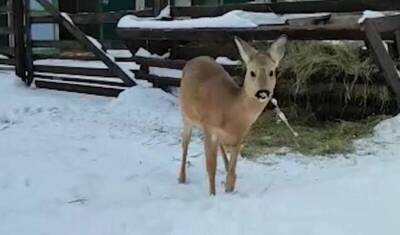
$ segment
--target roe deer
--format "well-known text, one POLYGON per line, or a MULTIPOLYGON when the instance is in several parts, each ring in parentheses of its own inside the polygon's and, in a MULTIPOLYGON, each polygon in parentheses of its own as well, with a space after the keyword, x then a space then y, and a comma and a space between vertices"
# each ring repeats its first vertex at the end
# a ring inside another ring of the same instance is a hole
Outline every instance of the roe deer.
POLYGON ((276 83, 276 69, 285 52, 286 36, 282 36, 272 44, 268 51, 264 52, 258 51, 240 38, 235 37, 235 42, 240 55, 246 66, 246 73, 243 87, 238 86, 222 66, 216 63, 212 58, 203 56, 192 59, 184 66, 180 95, 181 112, 183 121, 182 142, 182 159, 179 178, 180 183, 186 183, 186 160, 193 127, 198 127, 202 129, 205 137, 204 146, 206 158, 206 167, 209 179, 209 189, 210 195, 215 195, 215 179, 218 149, 219 146, 223 154, 225 166, 227 173, 225 185, 225 191, 230 193, 234 190, 236 178, 236 165, 242 142, 253 124, 262 112, 272 97, 276 83), (230 160, 226 158, 226 153, 230 154, 230 160))

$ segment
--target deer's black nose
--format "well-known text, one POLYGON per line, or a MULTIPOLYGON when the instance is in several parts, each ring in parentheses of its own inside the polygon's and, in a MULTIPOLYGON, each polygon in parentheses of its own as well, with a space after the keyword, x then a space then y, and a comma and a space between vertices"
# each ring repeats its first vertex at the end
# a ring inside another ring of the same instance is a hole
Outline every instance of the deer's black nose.
POLYGON ((261 99, 265 99, 269 97, 271 93, 269 90, 264 90, 266 89, 257 91, 256 95, 255 93, 256 98, 261 99))

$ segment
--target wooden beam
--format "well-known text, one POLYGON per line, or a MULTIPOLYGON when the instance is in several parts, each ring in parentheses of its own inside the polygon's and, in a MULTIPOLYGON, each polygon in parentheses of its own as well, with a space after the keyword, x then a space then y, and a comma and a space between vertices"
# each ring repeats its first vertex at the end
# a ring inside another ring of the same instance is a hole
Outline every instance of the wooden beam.
POLYGON ((0 47, 0 54, 4 54, 8 56, 14 56, 15 52, 14 53, 14 48, 12 47, 0 47))
POLYGON ((67 75, 51 74, 47 74, 35 73, 35 78, 40 78, 53 80, 57 81, 74 82, 88 83, 93 84, 102 85, 113 86, 122 87, 126 87, 125 83, 120 82, 118 78, 116 78, 117 81, 102 80, 96 79, 92 79, 89 77, 83 78, 85 77, 72 77, 67 75))
POLYGON ((107 77, 115 77, 115 75, 111 73, 109 69, 103 68, 97 68, 77 67, 58 66, 46 65, 35 65, 34 67, 34 71, 36 72, 49 73, 68 74, 73 75, 92 76, 107 77))
POLYGON ((366 20, 363 24, 363 26, 366 36, 366 42, 372 53, 377 63, 382 71, 387 84, 395 94, 398 107, 400 109, 400 77, 393 61, 388 52, 385 48, 383 41, 374 25, 370 20, 366 20))
POLYGON ((99 59, 103 61, 112 72, 122 80, 123 80, 125 84, 131 86, 136 85, 134 78, 127 74, 127 72, 121 67, 100 48, 97 47, 78 27, 72 22, 63 15, 50 3, 46 0, 37 0, 37 2, 41 4, 47 11, 55 17, 59 19, 64 27, 79 41, 88 49, 96 55, 99 59))
POLYGON ((147 81, 152 83, 154 87, 161 87, 172 86, 179 87, 180 85, 180 81, 182 81, 178 78, 166 77, 161 77, 156 75, 145 73, 139 71, 136 73, 135 74, 138 79, 147 80, 147 81))
POLYGON ((63 91, 75 92, 89 94, 105 96, 113 97, 117 97, 121 92, 125 90, 124 88, 120 88, 108 86, 94 85, 89 83, 69 82, 56 81, 49 79, 35 79, 35 83, 36 87, 41 88, 51 89, 63 91))
POLYGON ((367 19, 371 22, 370 23, 374 24, 375 28, 379 33, 392 32, 398 30, 400 30, 400 15, 397 15, 393 16, 388 16, 379 18, 375 18, 367 19))
MULTIPOLYGON (((76 40, 34 40, 33 43, 33 47, 55 48, 70 50, 80 50, 85 48, 86 47, 82 46, 80 42, 76 40)), ((119 40, 106 40, 101 42, 105 49, 106 48, 111 49, 127 49, 123 42, 119 40)))
POLYGON ((14 36, 14 40, 15 52, 14 50, 15 58, 15 69, 16 75, 26 82, 26 73, 27 69, 26 64, 26 51, 25 42, 24 11, 24 7, 23 0, 12 0, 13 18, 13 26, 15 30, 14 36))
POLYGON ((0 59, 0 64, 5 65, 15 65, 15 60, 13 59, 0 59))
POLYGON ((59 41, 41 40, 34 40, 32 43, 33 47, 53 48, 65 49, 70 50, 76 50, 80 49, 80 50, 85 48, 79 41, 73 40, 63 40, 59 41))
MULTIPOLYGON (((221 42, 232 41, 234 36, 239 36, 248 40, 273 40, 277 38, 282 34, 286 34, 290 40, 364 40, 365 36, 358 25, 335 25, 303 25, 263 26, 252 28, 203 28, 181 29, 152 29, 130 28, 118 28, 117 31, 119 37, 125 40, 167 40, 174 41, 178 40, 187 41, 208 41, 221 42)), ((382 36, 386 39, 393 39, 393 34, 385 34, 382 36)))
POLYGON ((386 0, 382 1, 376 0, 326 0, 324 1, 311 1, 289 2, 265 3, 254 3, 250 4, 246 3, 238 4, 231 4, 216 6, 201 6, 179 7, 172 7, 171 12, 172 16, 177 17, 184 16, 201 17, 218 16, 233 10, 242 10, 258 12, 274 12, 279 14, 288 13, 304 13, 327 12, 351 12, 369 10, 383 11, 388 10, 400 10, 400 1, 394 0, 386 0))
POLYGON ((400 59, 400 30, 398 30, 394 32, 395 36, 395 42, 398 58, 396 59, 400 59))
POLYGON ((26 56, 26 76, 25 83, 29 86, 32 84, 34 76, 33 65, 33 59, 32 38, 31 19, 29 16, 31 8, 31 1, 29 0, 25 0, 24 11, 24 21, 25 19, 24 25, 26 41, 26 46, 25 50, 26 56))
MULTIPOLYGON (((116 58, 116 62, 134 62, 141 65, 141 64, 145 65, 149 67, 156 67, 163 68, 176 69, 180 70, 184 67, 187 61, 179 59, 170 59, 152 58, 135 56, 128 58, 116 58)), ((45 72, 59 73, 83 75, 94 76, 100 76, 108 77, 115 76, 106 69, 83 68, 71 67, 56 66, 44 65, 36 65, 35 68, 36 71, 45 72)), ((97 59, 93 56, 85 56, 63 55, 35 55, 33 59, 70 59, 88 61, 94 61, 97 59)), ((235 75, 242 73, 242 67, 239 65, 222 65, 230 74, 235 75)))

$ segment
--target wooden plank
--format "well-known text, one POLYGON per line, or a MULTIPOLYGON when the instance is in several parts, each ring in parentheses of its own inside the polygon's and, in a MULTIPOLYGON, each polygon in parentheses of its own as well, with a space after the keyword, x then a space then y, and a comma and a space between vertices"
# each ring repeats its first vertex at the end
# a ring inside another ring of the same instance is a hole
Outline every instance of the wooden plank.
POLYGON ((83 49, 86 48, 82 45, 81 45, 79 41, 73 40, 52 41, 44 40, 35 40, 32 42, 32 46, 34 47, 53 48, 65 49, 70 50, 76 50, 83 49))
MULTIPOLYGON (((85 47, 81 45, 79 41, 75 40, 56 40, 58 41, 50 40, 34 40, 33 43, 33 47, 54 48, 64 49, 69 50, 80 50, 85 48, 85 47)), ((123 42, 118 40, 104 40, 106 41, 101 41, 101 42, 104 47, 104 48, 111 49, 127 49, 123 42)))
MULTIPOLYGON (((186 60, 174 59, 169 59, 153 58, 134 56, 136 57, 128 58, 121 58, 116 61, 122 61, 127 62, 131 61, 136 63, 138 64, 145 65, 149 67, 154 67, 165 68, 182 70, 185 65, 187 61, 186 60)), ((241 73, 243 68, 239 65, 223 65, 223 66, 230 74, 234 74, 236 75, 241 73)))
MULTIPOLYGON (((186 60, 174 59, 170 59, 152 58, 135 56, 130 58, 116 58, 116 62, 134 62, 138 64, 142 64, 150 67, 154 67, 174 69, 182 69, 186 63, 186 60)), ((82 75, 90 73, 90 75, 97 76, 103 76, 105 77, 114 76, 113 74, 102 71, 107 69, 94 69, 98 71, 88 68, 81 68, 72 67, 37 65, 34 69, 39 70, 42 72, 50 72, 72 74, 74 70, 76 73, 74 74, 82 74, 82 75), (89 70, 86 73, 85 70, 89 70), (71 68, 76 68, 74 69, 69 69, 71 68)), ((42 59, 68 59, 88 61, 96 61, 97 59, 92 56, 84 56, 62 55, 35 55, 34 58, 35 60, 42 59)), ((236 75, 242 73, 242 67, 239 65, 222 65, 230 74, 236 75)))
POLYGON ((250 4, 246 3, 238 4, 230 4, 218 6, 202 6, 180 7, 171 7, 171 15, 175 17, 186 16, 199 17, 218 16, 223 14, 232 10, 242 10, 258 12, 274 12, 279 14, 288 13, 304 13, 327 12, 349 12, 369 10, 383 11, 388 10, 400 10, 400 1, 394 0, 387 0, 383 1, 373 0, 326 0, 324 1, 311 1, 289 2, 265 3, 254 3, 250 4))
POLYGON ((34 54, 33 56, 34 60, 47 59, 66 59, 81 60, 86 61, 99 60, 93 55, 83 55, 65 54, 34 54))
POLYGON ((15 60, 13 59, 0 59, 0 64, 5 65, 15 65, 15 60))
POLYGON ((13 34, 14 32, 12 27, 0 27, 0 35, 6 35, 13 34))
POLYGON ((179 45, 174 48, 171 52, 171 58, 187 59, 191 59, 198 56, 207 55, 215 58, 221 56, 232 58, 238 58, 238 52, 233 40, 231 40, 224 43, 219 43, 214 45, 211 43, 204 43, 201 45, 189 45, 191 44, 184 45, 179 45))
POLYGON ((46 0, 37 0, 37 2, 41 4, 46 10, 54 16, 61 20, 62 25, 78 40, 88 49, 92 52, 101 60, 107 65, 112 72, 124 81, 126 85, 137 85, 133 78, 132 78, 111 58, 102 50, 96 47, 76 25, 71 22, 66 18, 50 3, 46 0))
POLYGON ((126 87, 126 85, 120 82, 103 80, 86 78, 80 77, 71 77, 66 75, 46 74, 34 73, 35 78, 40 78, 53 80, 58 81, 73 82, 77 82, 94 84, 111 86, 124 87, 126 87))
MULTIPOLYGON (((119 37, 125 40, 167 40, 198 41, 208 41, 221 42, 232 41, 234 36, 238 36, 247 40, 273 40, 277 38, 282 34, 286 34, 290 40, 364 40, 365 36, 358 25, 335 25, 331 25, 291 26, 292 25, 276 26, 262 26, 254 28, 209 28, 187 29, 150 29, 128 28, 118 28, 117 31, 119 37)), ((382 35, 386 39, 393 39, 393 35, 382 35)))
POLYGON ((379 36, 378 31, 375 27, 375 25, 368 20, 366 20, 363 25, 366 36, 366 42, 379 66, 382 71, 387 84, 395 94, 398 107, 400 109, 400 77, 393 61, 385 48, 384 44, 381 37, 379 36))
POLYGON ((65 74, 78 75, 89 76, 110 77, 115 77, 115 75, 105 68, 97 68, 77 67, 56 66, 46 65, 34 65, 34 72, 53 73, 65 74))
MULTIPOLYGON (((153 10, 143 10, 141 11, 121 11, 115 12, 93 13, 81 13, 71 14, 70 16, 74 23, 78 25, 95 24, 113 23, 117 23, 121 17, 128 14, 132 14, 141 17, 149 17, 153 15, 153 10)), ((33 23, 55 23, 59 21, 51 15, 46 15, 44 16, 31 16, 33 23)))
MULTIPOLYGON (((105 85, 122 86, 126 86, 125 84, 121 83, 106 81, 102 81, 97 79, 83 78, 79 78, 68 76, 71 75, 89 76, 106 77, 115 77, 108 74, 106 74, 104 70, 98 69, 90 68, 89 72, 81 72, 86 68, 78 68, 66 67, 54 66, 54 68, 51 66, 38 66, 35 72, 35 77, 64 81, 75 82, 84 82, 88 83, 105 85), (55 74, 49 74, 53 72, 55 74)), ((142 80, 146 80, 150 82, 155 83, 162 86, 179 86, 180 82, 180 78, 166 77, 162 77, 146 73, 142 71, 136 70, 132 71, 138 79, 142 80)))
POLYGON ((12 47, 0 47, 0 54, 3 54, 9 56, 14 56, 15 52, 14 53, 14 48, 12 47))
POLYGON ((393 16, 389 16, 385 17, 368 19, 370 22, 370 23, 374 24, 374 25, 376 29, 379 33, 392 32, 398 30, 400 30, 400 15, 397 15, 393 16))
POLYGON ((16 75, 26 82, 26 73, 27 69, 26 64, 26 52, 25 43, 24 20, 24 7, 23 0, 12 0, 12 8, 14 13, 13 16, 13 26, 15 30, 14 37, 15 52, 14 50, 15 58, 16 65, 15 69, 16 75))
POLYGON ((126 89, 121 88, 102 86, 96 86, 89 84, 86 83, 60 82, 55 81, 46 79, 35 79, 35 83, 36 87, 41 88, 51 89, 63 91, 75 92, 87 94, 98 95, 112 97, 117 97, 121 92, 125 90, 126 89))
POLYGON ((137 78, 138 79, 146 80, 149 82, 153 83, 154 87, 158 87, 173 86, 178 87, 180 86, 180 82, 181 80, 177 78, 167 77, 161 77, 159 76, 146 73, 144 73, 139 71, 135 73, 135 75, 137 78))

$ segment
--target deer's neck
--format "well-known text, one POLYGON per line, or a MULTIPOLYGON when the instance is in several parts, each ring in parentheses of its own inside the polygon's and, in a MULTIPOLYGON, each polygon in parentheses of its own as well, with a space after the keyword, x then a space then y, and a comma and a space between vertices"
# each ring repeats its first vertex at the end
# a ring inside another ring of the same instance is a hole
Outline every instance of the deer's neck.
POLYGON ((255 122, 266 106, 268 102, 260 102, 254 95, 250 94, 249 95, 244 86, 240 90, 237 103, 237 109, 241 111, 245 116, 248 121, 249 126, 250 126, 255 122))

